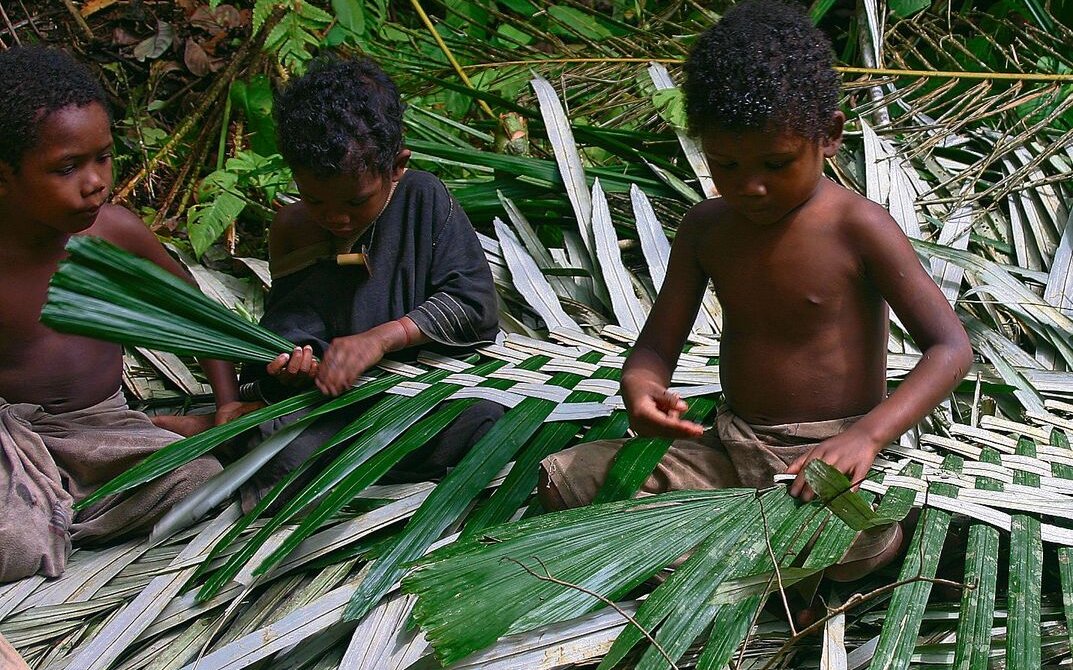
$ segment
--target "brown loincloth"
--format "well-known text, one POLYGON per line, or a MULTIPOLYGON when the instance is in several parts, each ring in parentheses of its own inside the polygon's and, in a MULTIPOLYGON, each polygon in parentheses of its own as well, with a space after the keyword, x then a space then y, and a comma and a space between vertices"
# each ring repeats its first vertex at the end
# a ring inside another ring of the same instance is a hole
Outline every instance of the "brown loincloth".
MULTIPOLYGON (((676 490, 739 488, 768 488, 774 485, 774 475, 783 473, 791 463, 822 441, 842 433, 860 417, 776 425, 750 425, 724 406, 719 410, 714 427, 695 440, 676 439, 641 488, 641 494, 653 494, 676 490)), ((557 498, 565 508, 580 507, 592 501, 601 487, 624 440, 602 440, 579 445, 547 457, 540 463, 544 476, 554 489, 554 493, 542 496, 553 501, 557 498)), ((885 551, 899 536, 895 525, 860 533, 841 562, 845 563, 874 557, 885 551)))
POLYGON ((71 517, 73 504, 161 448, 179 439, 177 435, 154 426, 145 414, 129 409, 121 391, 93 407, 52 415, 33 403, 10 404, 0 399, 0 583, 38 574, 53 578, 63 573, 73 542, 93 544, 146 531, 169 508, 222 469, 211 456, 203 456, 166 475, 127 493, 110 496, 71 517))

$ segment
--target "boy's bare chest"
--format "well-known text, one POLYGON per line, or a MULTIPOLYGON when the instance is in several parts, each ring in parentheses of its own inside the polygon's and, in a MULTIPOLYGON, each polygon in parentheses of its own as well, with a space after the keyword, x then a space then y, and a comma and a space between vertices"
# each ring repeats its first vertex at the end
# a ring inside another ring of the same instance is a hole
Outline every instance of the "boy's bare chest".
POLYGON ((711 278, 716 294, 728 317, 743 325, 745 321, 755 328, 809 328, 833 320, 857 303, 868 293, 858 256, 830 235, 810 235, 763 236, 756 238, 733 239, 728 236, 712 240, 703 251, 701 262, 711 278))
POLYGON ((52 273, 50 268, 38 268, 22 267, 4 262, 0 267, 0 285, 3 289, 0 293, 0 339, 7 347, 22 341, 37 339, 47 330, 39 323, 40 313, 47 298, 48 283, 52 273))

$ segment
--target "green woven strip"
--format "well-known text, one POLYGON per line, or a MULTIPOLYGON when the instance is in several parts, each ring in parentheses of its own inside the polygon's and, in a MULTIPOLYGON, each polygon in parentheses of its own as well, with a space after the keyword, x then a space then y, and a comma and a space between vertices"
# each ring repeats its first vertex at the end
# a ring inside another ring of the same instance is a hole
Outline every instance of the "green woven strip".
MULTIPOLYGON (((1041 666, 1040 612, 1043 554, 1040 519, 1027 514, 1013 514, 1011 526, 1007 616, 1006 667, 1010 670, 1038 670, 1041 666)), ((1039 475, 1015 469, 1013 483, 1038 488, 1040 483, 1039 475)), ((1017 447, 1017 455, 1036 458, 1036 447, 1030 439, 1020 438, 1017 447)))
MULTIPOLYGON (((957 632, 957 641, 953 667, 957 670, 984 670, 988 668, 992 637, 991 630, 994 620, 995 599, 998 569, 999 531, 990 525, 977 522, 970 526, 965 562, 964 582, 971 587, 963 590, 957 632)), ((1001 491, 1003 487, 1000 481, 986 477, 977 477, 975 489, 1001 491)), ((979 461, 1001 465, 999 454, 993 449, 984 448, 979 461)))
MULTIPOLYGON (((618 453, 605 481, 593 501, 596 504, 633 497, 652 473, 673 442, 669 439, 637 437, 627 441, 618 453)), ((682 418, 701 423, 717 404, 712 398, 695 398, 682 418)))
MULTIPOLYGON (((900 581, 909 581, 894 590, 871 666, 871 670, 904 670, 909 667, 910 661, 917 639, 932 585, 928 580, 934 578, 951 517, 950 513, 931 507, 925 507, 911 542, 899 576, 900 581)), ((935 482, 929 488, 929 495, 941 495, 955 498, 958 490, 953 485, 935 482)), ((945 469, 960 471, 963 460, 955 456, 948 456, 943 463, 945 469)))
MULTIPOLYGON (((1059 547, 1057 551, 1063 606, 1067 630, 1067 639, 1071 649, 1073 649, 1073 547, 1059 547)), ((1051 432, 1051 444, 1056 447, 1069 450, 1070 446, 1068 435, 1056 429, 1051 432)), ((1052 474, 1063 479, 1073 479, 1073 466, 1055 462, 1052 466, 1052 474)))
MULTIPOLYGON (((538 481, 538 463, 545 457, 567 447, 574 440, 577 433, 577 425, 571 422, 557 421, 543 426, 522 451, 504 482, 495 490, 487 502, 470 515, 466 522, 462 537, 466 538, 487 528, 507 521, 531 494, 538 481)), ((598 402, 606 398, 594 392, 574 391, 566 398, 565 403, 598 402)), ((617 368, 600 367, 591 377, 598 379, 618 379, 622 372, 617 368)), ((596 363, 604 356, 594 351, 578 359, 584 362, 596 363)))

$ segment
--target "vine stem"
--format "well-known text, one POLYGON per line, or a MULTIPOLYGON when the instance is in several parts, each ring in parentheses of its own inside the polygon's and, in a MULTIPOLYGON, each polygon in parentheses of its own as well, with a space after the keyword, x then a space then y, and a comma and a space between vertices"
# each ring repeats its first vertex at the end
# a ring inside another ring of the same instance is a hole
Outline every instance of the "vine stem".
MULTIPOLYGON (((431 20, 420 3, 420 0, 411 0, 411 3, 417 13, 435 41, 465 85, 471 89, 476 89, 462 67, 455 58, 453 54, 435 28, 431 20)), ((493 120, 497 120, 497 117, 486 101, 478 99, 477 101, 482 110, 493 120)))
MULTIPOLYGON (((929 78, 947 78, 989 80, 1006 80, 1073 83, 1073 74, 997 72, 953 71, 933 71, 927 70, 834 66, 835 70, 841 73, 882 76, 907 76, 929 78)), ((637 58, 624 57, 620 58, 555 58, 522 60, 482 63, 460 66, 464 69, 481 69, 506 66, 526 66, 546 64, 624 63, 645 63, 654 62, 668 64, 681 64, 685 61, 680 58, 637 58)))
POLYGON ((515 563, 529 574, 537 579, 577 590, 587 595, 594 597, 613 609, 640 631, 659 652, 669 664, 672 670, 680 670, 675 662, 656 640, 651 633, 641 626, 637 620, 616 603, 602 595, 586 588, 557 578, 552 575, 541 559, 534 557, 544 571, 543 576, 520 561, 510 557, 505 558, 509 561, 515 563))

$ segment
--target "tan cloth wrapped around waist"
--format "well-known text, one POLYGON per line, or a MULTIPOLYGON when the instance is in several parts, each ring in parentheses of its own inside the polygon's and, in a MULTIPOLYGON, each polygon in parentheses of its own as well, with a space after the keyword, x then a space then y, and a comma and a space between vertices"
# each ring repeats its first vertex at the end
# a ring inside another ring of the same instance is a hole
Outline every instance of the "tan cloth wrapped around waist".
MULTIPOLYGON (((724 406, 717 414, 715 425, 699 438, 674 440, 662 459, 642 486, 640 494, 653 494, 676 490, 739 488, 767 488, 774 485, 774 475, 784 473, 788 466, 820 442, 842 433, 858 420, 859 416, 830 420, 772 425, 756 425, 746 422, 724 406)), ((579 445, 546 457, 541 464, 547 479, 565 508, 584 506, 593 500, 605 480, 617 454, 627 440, 604 440, 579 445)), ((886 549, 896 537, 891 527, 861 534, 842 562, 874 556, 886 549)))
POLYGON ((72 506, 102 485, 180 437, 155 426, 145 414, 129 409, 120 390, 109 398, 91 407, 62 413, 49 413, 38 405, 26 403, 11 404, 0 399, 0 583, 38 573, 50 577, 62 574, 73 542, 98 542, 134 534, 148 529, 172 505, 222 469, 214 457, 202 457, 129 493, 107 497, 74 516, 72 506))

